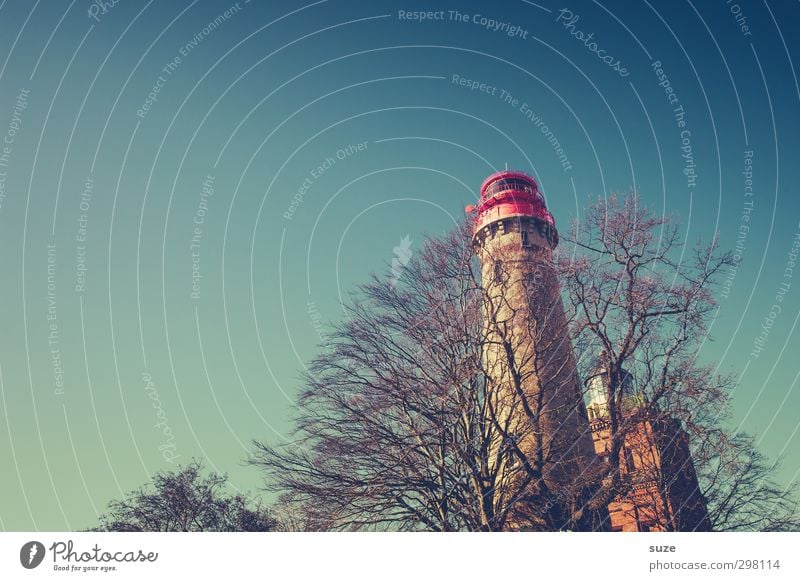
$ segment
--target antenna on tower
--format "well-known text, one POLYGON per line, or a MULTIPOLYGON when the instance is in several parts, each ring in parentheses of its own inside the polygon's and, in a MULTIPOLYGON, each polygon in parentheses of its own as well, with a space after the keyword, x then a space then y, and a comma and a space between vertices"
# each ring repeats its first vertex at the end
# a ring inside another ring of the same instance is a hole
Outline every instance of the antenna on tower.
POLYGON ((505 171, 508 171, 508 165, 506 161, 505 164, 505 171))

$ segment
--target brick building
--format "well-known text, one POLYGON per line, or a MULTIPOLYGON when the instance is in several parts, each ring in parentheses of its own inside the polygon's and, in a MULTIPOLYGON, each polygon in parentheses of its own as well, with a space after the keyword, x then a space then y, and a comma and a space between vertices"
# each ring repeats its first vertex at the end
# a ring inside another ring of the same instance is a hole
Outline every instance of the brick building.
MULTIPOLYGON (((707 531, 711 529, 705 500, 700 490, 690 451, 688 437, 678 421, 648 405, 646 413, 641 396, 636 394, 631 375, 623 371, 622 387, 623 395, 622 423, 625 427, 626 434, 620 457, 622 492, 608 507, 612 531, 707 531)), ((589 402, 587 408, 596 453, 601 460, 608 457, 610 446, 610 422, 608 416, 608 375, 601 359, 586 382, 589 402)))

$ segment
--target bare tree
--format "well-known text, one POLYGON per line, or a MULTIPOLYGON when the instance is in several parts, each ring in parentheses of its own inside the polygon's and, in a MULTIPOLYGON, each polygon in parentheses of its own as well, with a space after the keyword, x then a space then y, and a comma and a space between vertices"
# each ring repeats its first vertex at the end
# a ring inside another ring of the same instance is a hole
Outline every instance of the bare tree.
POLYGON ((716 530, 767 529, 799 526, 793 490, 782 490, 769 479, 773 471, 753 446, 752 438, 732 435, 726 429, 732 376, 715 372, 716 364, 698 360, 698 353, 708 337, 710 322, 717 312, 716 279, 721 269, 734 263, 730 253, 719 253, 716 240, 705 246, 687 248, 681 240, 679 227, 669 217, 650 214, 635 193, 621 198, 616 196, 590 203, 581 221, 574 221, 571 235, 561 249, 559 267, 569 306, 572 336, 586 376, 597 363, 594 354, 602 353, 602 365, 608 380, 607 416, 610 445, 604 488, 607 502, 629 493, 634 483, 619 466, 625 455, 625 444, 645 421, 680 425, 682 431, 665 429, 676 437, 685 432, 694 462, 687 460, 669 470, 654 470, 649 474, 663 497, 658 504, 666 513, 659 515, 667 530, 686 530, 680 510, 671 509, 667 500, 676 472, 697 469, 703 500, 708 506, 710 526, 716 530))
POLYGON ((252 462, 268 472, 267 488, 284 493, 284 503, 340 529, 452 530, 501 528, 505 515, 498 510, 489 493, 497 474, 486 458, 495 429, 480 417, 487 404, 485 385, 476 372, 479 367, 480 303, 463 231, 438 241, 432 241, 408 264, 406 274, 396 285, 375 277, 347 309, 347 319, 332 330, 323 352, 311 363, 306 379, 307 385, 298 399, 298 417, 292 443, 276 447, 257 442, 252 462))
POLYGON ((800 531, 800 517, 797 500, 797 486, 782 486, 775 481, 774 476, 778 463, 770 463, 764 455, 757 450, 753 436, 746 434, 732 434, 722 430, 709 430, 694 448, 695 461, 698 465, 704 494, 708 500, 709 516, 714 530, 735 531, 800 531))
MULTIPOLYGON (((256 442, 252 463, 266 470, 268 489, 285 493, 283 501, 339 529, 454 530, 502 530, 513 528, 548 530, 587 528, 590 517, 586 485, 588 466, 576 478, 555 489, 548 476, 558 470, 565 458, 555 455, 556 446, 542 435, 558 433, 558 429, 543 430, 542 423, 566 419, 584 409, 549 409, 541 397, 545 389, 533 395, 522 388, 534 377, 553 382, 562 380, 559 363, 549 351, 543 330, 553 309, 544 308, 532 318, 508 301, 508 292, 486 292, 471 243, 471 223, 459 230, 429 242, 408 264, 402 280, 393 285, 375 276, 347 309, 347 319, 333 330, 322 353, 311 363, 298 404, 298 417, 291 444, 276 447, 256 442), (536 351, 519 349, 527 334, 540 346, 536 351), (552 370, 553 380, 544 379, 542 365, 552 370)), ((506 287, 511 282, 500 276, 490 284, 506 287)))
POLYGON ((188 465, 173 472, 162 472, 155 474, 150 484, 130 493, 123 499, 115 500, 109 503, 108 512, 100 517, 100 525, 93 530, 120 532, 140 532, 153 531, 170 532, 181 531, 185 532, 210 531, 220 532, 239 531, 268 531, 276 529, 278 522, 260 503, 251 501, 241 494, 227 494, 224 489, 227 485, 227 477, 214 473, 204 477, 202 464, 196 460, 188 465))

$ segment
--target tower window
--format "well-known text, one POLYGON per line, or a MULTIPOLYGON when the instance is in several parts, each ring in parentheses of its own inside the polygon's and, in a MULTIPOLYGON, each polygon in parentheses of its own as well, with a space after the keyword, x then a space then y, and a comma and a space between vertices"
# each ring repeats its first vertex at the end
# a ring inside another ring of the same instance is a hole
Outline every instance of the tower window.
POLYGON ((628 447, 624 447, 623 450, 626 468, 628 473, 633 473, 636 469, 632 452, 628 447))
POLYGON ((503 281, 503 265, 502 261, 498 260, 494 264, 494 277, 495 281, 503 281))
POLYGON ((522 246, 527 248, 530 244, 529 243, 528 233, 526 230, 522 230, 521 233, 522 246))

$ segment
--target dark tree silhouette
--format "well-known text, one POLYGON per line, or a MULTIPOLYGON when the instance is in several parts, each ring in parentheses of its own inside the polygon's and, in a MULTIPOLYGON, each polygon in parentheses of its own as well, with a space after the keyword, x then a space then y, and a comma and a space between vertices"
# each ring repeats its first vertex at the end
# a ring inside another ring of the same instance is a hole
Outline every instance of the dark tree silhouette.
POLYGON ((204 476, 201 461, 194 461, 174 472, 161 472, 154 475, 151 483, 130 493, 123 499, 111 501, 107 512, 100 517, 100 524, 94 531, 141 532, 151 531, 170 532, 180 531, 189 532, 271 531, 277 529, 278 523, 268 510, 240 494, 226 494, 227 477, 214 473, 204 476))

